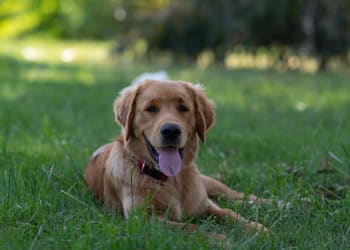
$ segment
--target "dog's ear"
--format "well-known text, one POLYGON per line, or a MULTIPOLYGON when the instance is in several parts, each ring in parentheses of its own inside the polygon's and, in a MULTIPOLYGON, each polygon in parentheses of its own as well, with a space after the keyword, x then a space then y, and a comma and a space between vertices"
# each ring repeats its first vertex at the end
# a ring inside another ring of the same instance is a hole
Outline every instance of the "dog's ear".
POLYGON ((206 131, 213 125, 215 118, 214 106, 214 102, 206 97, 204 93, 204 89, 201 85, 197 84, 198 85, 191 86, 194 96, 195 111, 196 125, 196 130, 199 137, 204 144, 206 140, 206 131))
POLYGON ((134 116, 135 114, 136 98, 137 100, 138 88, 133 86, 132 87, 128 87, 121 91, 120 95, 115 99, 113 108, 115 115, 115 119, 118 124, 124 129, 125 136, 125 140, 129 139, 132 133, 134 116))

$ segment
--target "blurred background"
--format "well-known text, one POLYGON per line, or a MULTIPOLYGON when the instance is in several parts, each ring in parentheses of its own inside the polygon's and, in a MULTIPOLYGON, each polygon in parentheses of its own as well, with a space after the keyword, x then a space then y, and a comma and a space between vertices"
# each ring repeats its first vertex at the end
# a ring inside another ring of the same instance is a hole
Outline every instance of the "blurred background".
MULTIPOLYGON (((129 60, 150 60, 160 58, 168 62, 183 61, 196 63, 202 69, 214 64, 219 64, 229 69, 238 68, 276 68, 290 70, 299 70, 312 72, 337 68, 345 68, 349 65, 350 21, 350 0, 219 0, 215 1, 205 0, 77 0, 0 0, 0 37, 2 41, 30 39, 76 41, 87 40, 108 41, 108 53, 120 56, 129 60)), ((27 46, 21 53, 28 58, 39 57, 39 51, 27 46)), ((63 61, 75 60, 75 52, 71 50, 64 50, 61 55, 63 61)), ((6 50, 6 43, 2 49, 6 50)))

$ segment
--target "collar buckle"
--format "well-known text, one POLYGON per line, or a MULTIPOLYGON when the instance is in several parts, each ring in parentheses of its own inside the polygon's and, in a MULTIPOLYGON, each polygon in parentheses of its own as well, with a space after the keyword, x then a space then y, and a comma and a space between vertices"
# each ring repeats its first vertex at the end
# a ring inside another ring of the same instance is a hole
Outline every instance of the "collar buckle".
POLYGON ((146 174, 151 177, 157 180, 162 181, 166 181, 168 178, 168 176, 164 175, 162 172, 155 168, 150 165, 147 160, 135 160, 137 161, 137 165, 140 170, 140 171, 142 174, 146 174))

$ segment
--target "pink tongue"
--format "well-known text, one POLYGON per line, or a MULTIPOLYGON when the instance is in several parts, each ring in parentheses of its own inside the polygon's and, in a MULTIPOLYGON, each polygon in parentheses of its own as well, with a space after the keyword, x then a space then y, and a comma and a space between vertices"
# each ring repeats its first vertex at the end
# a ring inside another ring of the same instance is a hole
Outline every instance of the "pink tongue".
POLYGON ((159 165, 162 172, 167 176, 175 176, 180 172, 181 168, 182 162, 178 149, 174 148, 160 148, 162 149, 158 149, 159 159, 159 165))

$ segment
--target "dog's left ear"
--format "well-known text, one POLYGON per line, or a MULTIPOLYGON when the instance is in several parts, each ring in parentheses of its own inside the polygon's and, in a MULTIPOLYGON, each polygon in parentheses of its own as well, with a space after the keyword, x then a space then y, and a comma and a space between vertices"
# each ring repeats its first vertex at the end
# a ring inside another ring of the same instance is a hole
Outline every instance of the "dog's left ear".
POLYGON ((114 103, 113 108, 115 115, 115 119, 118 124, 124 129, 124 138, 126 142, 130 137, 132 133, 133 126, 133 122, 135 113, 136 100, 138 92, 138 88, 136 87, 128 87, 121 91, 120 96, 115 99, 114 103))
POLYGON ((205 143, 206 139, 206 132, 214 123, 215 118, 214 105, 214 101, 210 100, 205 96, 204 89, 201 85, 197 84, 198 85, 191 86, 192 92, 193 92, 195 108, 196 128, 197 133, 202 142, 205 143))

